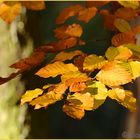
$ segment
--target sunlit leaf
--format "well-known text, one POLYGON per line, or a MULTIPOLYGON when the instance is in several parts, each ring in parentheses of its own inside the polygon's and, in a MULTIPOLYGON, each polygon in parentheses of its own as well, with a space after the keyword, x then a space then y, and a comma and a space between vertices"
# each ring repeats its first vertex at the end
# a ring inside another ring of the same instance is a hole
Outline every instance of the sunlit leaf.
POLYGON ((58 75, 65 74, 65 73, 78 71, 78 68, 76 67, 72 64, 64 64, 63 62, 59 62, 59 61, 52 64, 49 64, 39 70, 36 74, 37 75, 44 78, 52 77, 56 77, 58 75))
POLYGON ((96 76, 97 80, 98 80, 105 84, 105 85, 112 86, 116 86, 123 85, 132 81, 132 77, 130 73, 129 72, 125 70, 126 69, 122 67, 117 63, 121 63, 122 62, 113 61, 111 62, 107 62, 109 63, 105 65, 102 69, 96 76))
POLYGON ((117 29, 121 32, 127 32, 131 31, 131 28, 129 24, 126 20, 117 18, 116 20, 115 18, 114 24, 117 29))
POLYGON ((86 57, 85 58, 83 65, 83 69, 87 71, 92 71, 96 69, 101 69, 103 65, 104 66, 105 65, 107 61, 103 58, 105 57, 94 55, 96 54, 91 54, 93 55, 90 55, 86 57))
POLYGON ((130 110, 131 112, 135 112, 136 110, 136 99, 134 97, 132 92, 131 91, 123 90, 125 89, 116 88, 108 91, 108 96, 112 99, 114 99, 119 103, 130 110))
POLYGON ((44 107, 48 107, 50 105, 55 103, 55 102, 63 99, 63 94, 59 93, 55 93, 54 91, 51 91, 35 99, 30 102, 30 105, 35 106, 35 109, 38 109, 44 107))
POLYGON ((126 1, 118 0, 119 3, 123 6, 128 8, 132 8, 135 9, 139 7, 139 1, 134 0, 136 1, 132 0, 126 1))
POLYGON ((109 47, 106 52, 105 55, 106 56, 108 60, 115 60, 113 59, 120 60, 126 60, 132 56, 132 54, 131 50, 126 47, 122 46, 118 46, 120 47, 109 47))
POLYGON ((42 89, 38 89, 38 88, 34 90, 30 90, 26 91, 26 92, 21 98, 21 105, 25 104, 24 103, 32 101, 33 99, 37 97, 43 93, 43 90, 42 89))
POLYGON ((87 87, 83 92, 89 93, 93 95, 94 97, 94 104, 93 109, 97 109, 98 107, 104 103, 108 95, 107 89, 104 84, 103 84, 99 81, 90 81, 92 82, 87 82, 87 87))
POLYGON ((88 75, 87 77, 86 73, 83 73, 79 71, 74 71, 76 72, 71 72, 64 74, 61 76, 61 80, 62 82, 66 82, 67 80, 67 83, 69 86, 70 84, 68 84, 69 82, 68 83, 68 79, 70 82, 70 83, 74 82, 81 82, 79 81, 83 82, 88 80, 88 75))

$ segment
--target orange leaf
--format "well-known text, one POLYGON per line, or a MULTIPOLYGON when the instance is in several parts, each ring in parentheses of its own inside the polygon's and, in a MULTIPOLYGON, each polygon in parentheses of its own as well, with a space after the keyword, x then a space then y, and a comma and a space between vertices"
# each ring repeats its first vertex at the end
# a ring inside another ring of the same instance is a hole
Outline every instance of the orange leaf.
POLYGON ((0 17, 6 22, 10 24, 20 13, 21 9, 21 4, 20 3, 16 3, 16 4, 9 6, 11 5, 7 5, 3 3, 0 3, 0 17))
POLYGON ((69 116, 75 119, 80 119, 78 120, 82 119, 83 116, 84 118, 85 113, 84 109, 83 109, 79 106, 72 105, 68 103, 67 102, 64 106, 63 104, 63 108, 62 108, 65 113, 69 116))
POLYGON ((119 46, 125 44, 131 43, 135 43, 135 37, 133 33, 134 32, 126 32, 124 33, 119 33, 113 36, 112 40, 112 44, 115 46, 119 46))
POLYGON ((96 7, 92 7, 90 8, 86 8, 80 11, 79 10, 78 16, 78 20, 82 21, 86 23, 87 23, 95 16, 97 12, 97 8, 96 7))
POLYGON ((70 86, 70 92, 77 92, 82 91, 86 88, 86 84, 83 82, 73 82, 70 86))
POLYGON ((58 42, 54 43, 54 45, 56 49, 56 50, 60 51, 63 50, 74 47, 77 43, 78 39, 75 37, 70 37, 70 38, 59 40, 58 42))
POLYGON ((83 32, 82 27, 78 24, 74 24, 70 25, 64 25, 54 30, 55 34, 55 38, 56 37, 59 39, 64 39, 70 37, 80 37, 81 36, 83 32))
POLYGON ((83 9, 84 8, 80 5, 73 5, 75 6, 71 6, 62 10, 58 17, 56 19, 56 23, 58 24, 62 24, 63 23, 69 18, 76 15, 76 13, 77 15, 79 11, 83 9))
POLYGON ((53 77, 57 77, 55 76, 59 75, 71 72, 78 71, 78 68, 73 65, 72 63, 68 64, 65 64, 62 62, 57 61, 59 62, 54 62, 53 64, 49 64, 39 70, 36 74, 37 75, 44 78, 53 77))
POLYGON ((116 86, 123 85, 132 81, 132 77, 130 73, 125 70, 127 69, 125 69, 119 65, 120 64, 116 61, 111 61, 113 62, 108 62, 108 64, 106 64, 103 68, 96 76, 97 80, 101 81, 104 84, 110 86, 116 86))
POLYGON ((21 1, 22 5, 29 9, 34 10, 42 10, 46 8, 45 3, 44 1, 40 0, 38 1, 21 1))
POLYGON ((138 16, 137 12, 135 12, 137 11, 131 8, 122 8, 124 7, 120 8, 116 11, 115 10, 115 15, 117 18, 121 18, 129 21, 133 19, 137 16, 138 16))

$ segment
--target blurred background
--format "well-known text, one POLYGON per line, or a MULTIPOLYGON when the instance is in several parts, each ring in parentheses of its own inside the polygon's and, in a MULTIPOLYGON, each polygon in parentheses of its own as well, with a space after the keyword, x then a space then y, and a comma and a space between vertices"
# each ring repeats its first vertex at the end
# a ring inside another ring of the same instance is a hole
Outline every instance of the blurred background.
MULTIPOLYGON (((138 102, 137 113, 131 113, 126 109, 113 100, 107 99, 103 105, 96 110, 87 112, 85 116, 82 120, 78 121, 71 118, 66 115, 62 110, 62 102, 59 102, 51 106, 47 109, 34 110, 33 107, 24 105, 25 106, 19 106, 19 100, 22 94, 27 90, 42 87, 47 81, 33 74, 39 69, 37 68, 25 74, 20 77, 18 77, 5 84, 0 86, 0 138, 30 138, 32 139, 63 138, 67 139, 72 138, 136 138, 140 138, 140 115, 139 111, 140 97, 138 96, 139 88, 139 79, 133 84, 126 85, 126 88, 132 90, 137 98, 138 102)), ((85 2, 46 2, 46 10, 38 11, 34 11, 23 9, 22 13, 11 25, 7 25, 4 21, 0 20, 0 76, 7 76, 15 70, 8 68, 8 66, 20 59, 28 56, 32 53, 33 49, 39 46, 55 40, 53 30, 58 26, 54 23, 56 18, 62 9, 70 5, 77 4, 85 4, 85 2)), ((114 33, 104 28, 103 23, 103 19, 100 15, 96 15, 87 25, 83 23, 78 21, 73 17, 65 23, 67 24, 76 23, 80 23, 84 29, 84 33, 82 39, 86 41, 86 46, 81 48, 78 46, 74 49, 79 49, 88 54, 95 53, 99 55, 103 55, 105 51, 111 44, 110 40, 114 33), (99 40, 101 41, 94 41, 99 40)), ((52 54, 48 54, 46 58, 42 65, 43 67, 47 61, 48 63, 52 57, 52 54)), ((135 22, 132 22, 132 26, 135 24, 140 24, 139 19, 136 19, 135 22)), ((103 7, 104 9, 112 8, 109 4, 103 7)), ((51 79, 48 80, 52 82, 51 79)))

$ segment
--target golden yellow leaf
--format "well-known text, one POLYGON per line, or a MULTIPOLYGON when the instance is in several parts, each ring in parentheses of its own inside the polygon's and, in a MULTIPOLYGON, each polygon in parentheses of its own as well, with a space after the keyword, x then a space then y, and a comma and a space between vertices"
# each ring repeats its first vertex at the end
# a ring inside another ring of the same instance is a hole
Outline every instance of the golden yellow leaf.
POLYGON ((125 67, 127 71, 132 74, 132 78, 135 79, 140 76, 140 62, 138 61, 130 61, 128 62, 124 63, 126 62, 123 63, 124 69, 125 67))
POLYGON ((139 7, 139 1, 135 0, 131 0, 127 1, 118 0, 119 4, 120 4, 125 7, 130 8, 131 8, 135 9, 139 7))
POLYGON ((21 105, 25 104, 24 103, 32 101, 33 99, 37 97, 43 93, 43 90, 42 89, 38 89, 38 88, 34 90, 30 90, 26 91, 26 92, 21 98, 21 105))
POLYGON ((85 83, 83 82, 73 82, 70 86, 69 88, 70 92, 78 92, 82 91, 87 87, 85 83))
POLYGON ((89 93, 83 93, 85 94, 81 93, 76 93, 72 95, 68 95, 67 99, 68 103, 69 101, 71 105, 72 104, 76 106, 79 106, 85 110, 93 110, 94 100, 93 96, 89 93), (80 105, 74 104, 76 103, 72 101, 75 101, 76 98, 78 100, 82 103, 80 105))
POLYGON ((22 7, 20 3, 16 3, 16 4, 10 6, 5 4, 6 3, 0 3, 0 17, 6 22, 10 24, 20 13, 22 7))
POLYGON ((63 51, 57 54, 53 60, 52 61, 52 62, 57 61, 64 61, 73 59, 75 56, 81 55, 84 53, 82 51, 78 50, 70 52, 65 52, 63 51))
POLYGON ((119 103, 130 110, 131 112, 135 112, 136 110, 136 101, 135 97, 134 97, 132 92, 130 91, 118 88, 113 89, 108 91, 108 96, 112 99, 114 99, 119 103))
POLYGON ((79 12, 77 17, 78 19, 79 20, 84 22, 87 23, 95 16, 97 12, 97 8, 96 7, 92 7, 90 8, 86 8, 80 11, 79 12))
POLYGON ((127 49, 129 48, 122 46, 118 46, 120 47, 109 47, 106 52, 105 55, 106 56, 108 60, 125 60, 129 59, 132 55, 133 54, 130 49, 127 49))
POLYGON ((56 62, 52 63, 54 64, 49 64, 39 70, 36 74, 37 75, 44 78, 52 77, 56 77, 57 75, 61 75, 66 73, 78 71, 78 68, 71 63, 70 64, 66 64, 62 62, 58 61, 56 62))
POLYGON ((111 61, 113 62, 108 62, 96 76, 96 79, 100 81, 104 84, 110 86, 116 86, 123 85, 132 81, 132 77, 130 73, 124 68, 121 66, 120 65, 121 62, 115 61, 111 61))
POLYGON ((63 96, 63 94, 61 93, 56 93, 53 91, 51 91, 35 99, 30 102, 30 105, 35 106, 35 109, 38 109, 43 107, 47 107, 52 104, 53 104, 57 101, 62 100, 63 96))
POLYGON ((88 79, 88 77, 86 73, 83 73, 79 71, 74 71, 76 72, 70 72, 62 75, 61 77, 61 81, 64 83, 65 81, 69 86, 68 81, 69 79, 70 81, 70 83, 75 82, 83 81, 87 81, 88 79))
POLYGON ((117 18, 116 20, 115 18, 114 24, 117 29, 121 32, 127 32, 131 31, 131 27, 127 21, 126 20, 117 18))
POLYGON ((130 44, 124 44, 121 46, 126 47, 129 49, 133 52, 133 55, 138 56, 140 56, 140 46, 137 46, 139 45, 128 43, 130 44))
POLYGON ((105 57, 94 55, 96 54, 91 54, 93 55, 90 55, 86 57, 85 58, 83 65, 83 69, 87 71, 94 71, 96 69, 100 69, 108 62, 103 58, 105 57))
POLYGON ((88 82, 87 83, 87 88, 83 91, 81 92, 86 93, 91 93, 89 94, 93 95, 94 100, 94 104, 93 109, 96 109, 104 103, 108 95, 107 89, 104 84, 103 84, 99 81, 90 81, 88 82))

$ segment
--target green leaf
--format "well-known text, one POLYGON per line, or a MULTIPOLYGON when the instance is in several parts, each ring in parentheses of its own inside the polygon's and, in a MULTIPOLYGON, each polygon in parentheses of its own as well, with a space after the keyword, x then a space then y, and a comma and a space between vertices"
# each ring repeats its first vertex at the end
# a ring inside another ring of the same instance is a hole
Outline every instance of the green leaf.
POLYGON ((103 58, 105 57, 95 55, 95 54, 91 55, 90 55, 85 58, 83 65, 83 69, 87 71, 92 71, 96 69, 101 69, 106 63, 107 61, 103 58))

